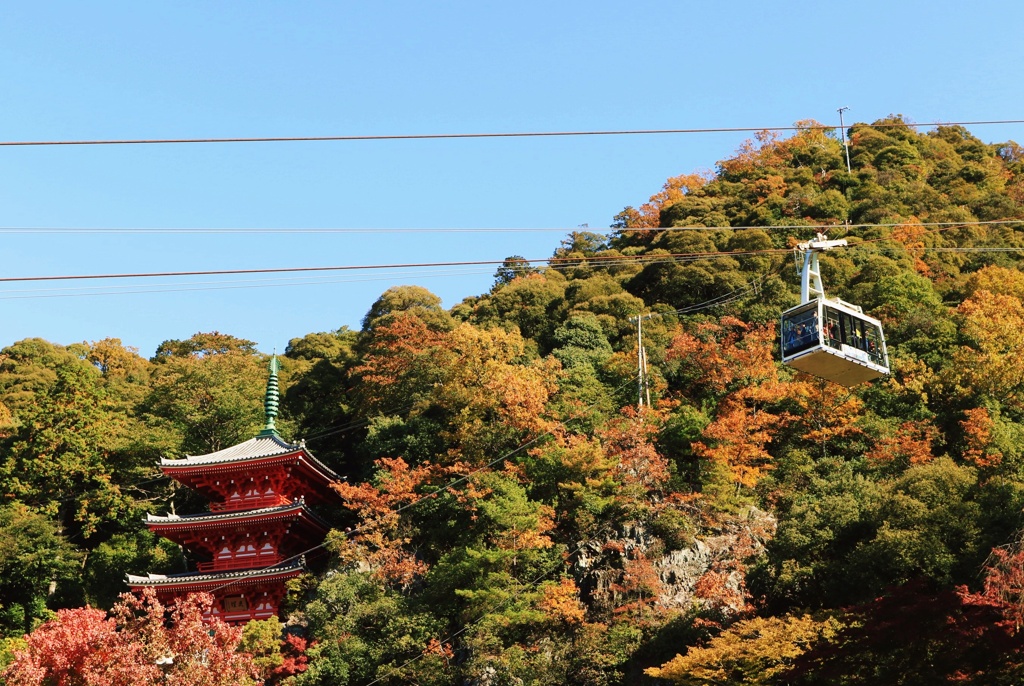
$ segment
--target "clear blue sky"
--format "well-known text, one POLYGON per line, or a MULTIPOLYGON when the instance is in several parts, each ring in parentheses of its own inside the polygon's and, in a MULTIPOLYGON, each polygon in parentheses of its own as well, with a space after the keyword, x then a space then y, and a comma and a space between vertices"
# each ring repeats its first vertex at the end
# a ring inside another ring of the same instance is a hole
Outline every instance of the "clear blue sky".
MULTIPOLYGON (((1022 4, 1007 2, 534 2, 478 2, 11 2, 0 10, 0 140, 342 135, 779 126, 810 118, 837 124, 836 107, 850 106, 847 123, 901 113, 918 122, 1024 118, 1022 4)), ((605 227, 622 207, 642 203, 670 176, 712 167, 741 144, 744 134, 662 136, 150 146, 0 148, 0 227, 133 228, 494 228, 605 227)), ((446 307, 489 288, 494 268, 467 273, 335 275, 314 286, 223 279, 158 280, 168 288, 218 289, 109 295, 110 284, 91 283, 59 298, 52 285, 0 285, 0 346, 31 335, 67 344, 116 336, 148 357, 162 340, 214 329, 255 340, 262 351, 282 350, 290 338, 358 323, 375 298, 391 284, 419 283, 443 297, 446 307)), ((546 257, 557 247, 561 232, 218 235, 1 234, 0 276, 308 266, 546 257)), ((1020 126, 972 128, 985 141, 1024 140, 1020 126)))

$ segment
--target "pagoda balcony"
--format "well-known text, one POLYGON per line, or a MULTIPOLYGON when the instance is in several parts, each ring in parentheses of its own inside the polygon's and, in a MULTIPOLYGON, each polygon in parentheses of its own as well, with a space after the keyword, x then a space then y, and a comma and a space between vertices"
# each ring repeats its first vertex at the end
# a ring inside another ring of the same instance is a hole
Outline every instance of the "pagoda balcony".
POLYGON ((277 554, 270 555, 255 555, 251 556, 219 559, 209 562, 197 562, 197 568, 199 572, 205 573, 263 568, 274 566, 283 562, 285 558, 277 554))
POLYGON ((211 502, 209 505, 211 512, 218 512, 237 511, 275 507, 289 504, 294 501, 286 496, 278 494, 259 494, 257 495, 250 495, 233 497, 229 498, 224 502, 211 502))

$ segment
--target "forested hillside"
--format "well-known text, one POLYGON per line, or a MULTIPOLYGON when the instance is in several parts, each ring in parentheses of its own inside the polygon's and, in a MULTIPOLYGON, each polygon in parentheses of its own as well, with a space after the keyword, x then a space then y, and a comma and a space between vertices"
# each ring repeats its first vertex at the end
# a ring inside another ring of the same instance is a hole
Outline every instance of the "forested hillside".
MULTIPOLYGON (((650 200, 617 214, 610 233, 572 232, 545 266, 507 258, 489 291, 444 310, 438 297, 413 284, 387 290, 370 308, 359 331, 347 329, 294 337, 282 359, 280 433, 290 440, 304 439, 318 458, 347 478, 325 569, 295 584, 287 602, 293 639, 282 648, 254 624, 243 643, 269 681, 309 685, 364 684, 1012 684, 1024 677, 1024 216, 1024 149, 1014 143, 988 144, 955 125, 919 133, 898 117, 849 128, 851 174, 838 135, 809 122, 789 139, 762 134, 710 171, 673 177, 650 200), (778 316, 800 300, 792 248, 823 228, 850 245, 821 256, 825 290, 884 322, 893 374, 851 390, 794 372, 778 362, 778 316), (651 402, 638 406, 636 316, 642 315, 651 402)), ((0 614, 10 684, 33 684, 23 637, 63 608, 114 606, 127 572, 184 572, 190 563, 176 546, 153 538, 142 523, 146 513, 199 512, 204 504, 156 470, 159 457, 211 452, 252 437, 261 425, 266 359, 251 342, 216 332, 164 342, 149 361, 115 339, 68 345, 28 338, 0 351, 0 614)))

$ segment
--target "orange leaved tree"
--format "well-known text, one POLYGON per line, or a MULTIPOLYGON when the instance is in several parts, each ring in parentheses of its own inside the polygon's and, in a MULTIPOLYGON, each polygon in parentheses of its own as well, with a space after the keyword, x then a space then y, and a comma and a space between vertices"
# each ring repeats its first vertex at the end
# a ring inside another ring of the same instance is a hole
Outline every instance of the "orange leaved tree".
POLYGON ((13 661, 2 674, 4 683, 10 686, 142 686, 165 684, 180 686, 228 686, 261 684, 252 656, 237 651, 242 629, 230 627, 218 620, 203 621, 214 599, 208 594, 193 594, 167 607, 159 602, 151 589, 140 596, 125 594, 109 615, 98 609, 86 608, 59 610, 56 618, 47 622, 26 637, 27 646, 15 653, 13 661))

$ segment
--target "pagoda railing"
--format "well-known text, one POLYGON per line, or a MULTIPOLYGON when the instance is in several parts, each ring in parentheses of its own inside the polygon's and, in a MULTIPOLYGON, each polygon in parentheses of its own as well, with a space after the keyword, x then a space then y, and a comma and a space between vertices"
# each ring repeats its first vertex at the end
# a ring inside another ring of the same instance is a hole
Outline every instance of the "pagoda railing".
POLYGON ((285 558, 275 553, 276 554, 252 555, 247 557, 233 558, 225 558, 208 562, 201 562, 197 563, 198 572, 206 573, 224 571, 240 570, 272 566, 283 562, 285 558))
POLYGON ((249 496, 234 498, 222 503, 210 502, 210 511, 215 512, 236 511, 274 507, 288 504, 292 502, 290 498, 277 494, 270 496, 263 495, 253 496, 249 496))

